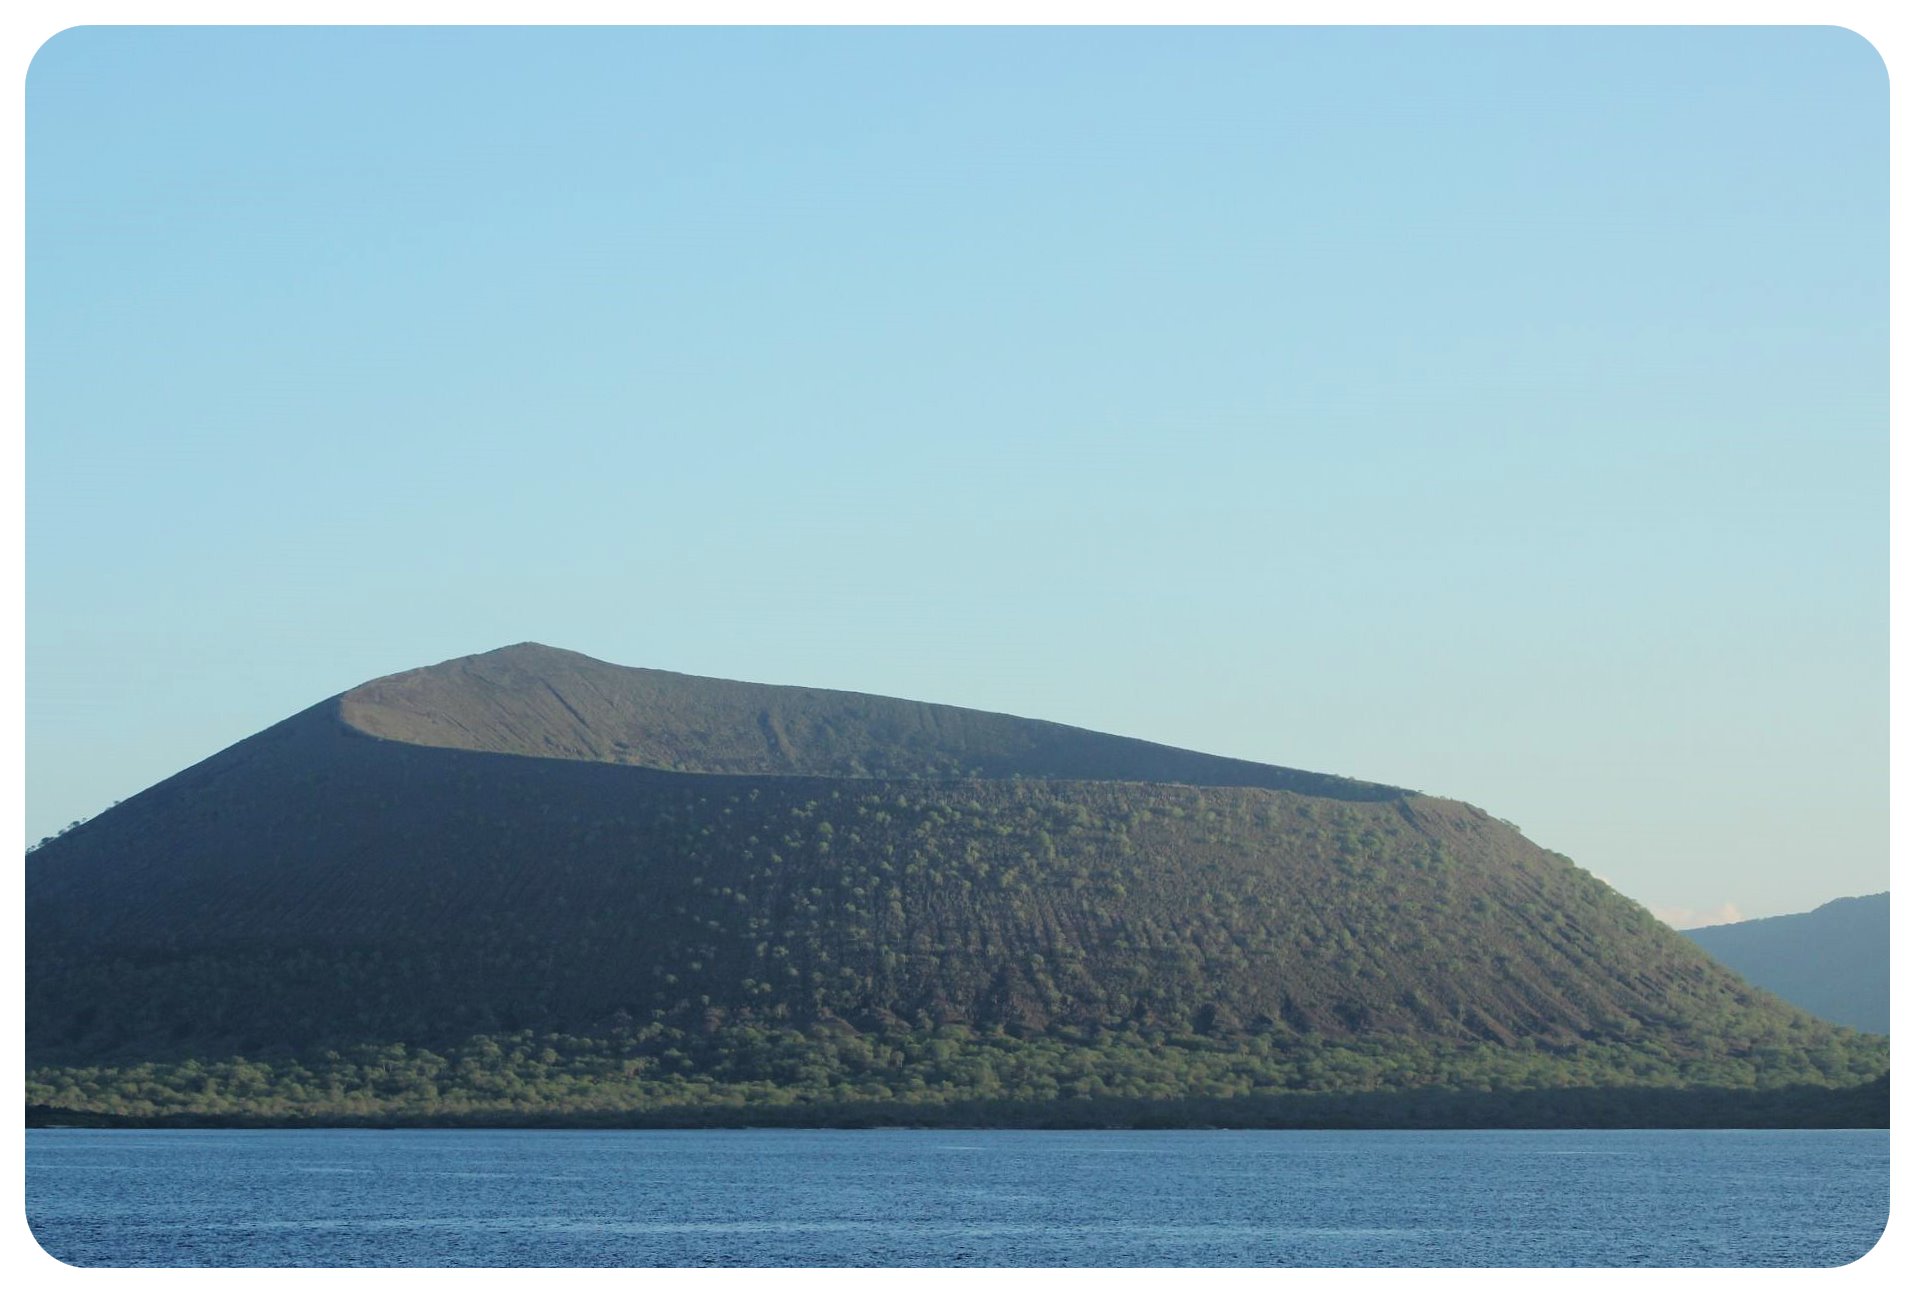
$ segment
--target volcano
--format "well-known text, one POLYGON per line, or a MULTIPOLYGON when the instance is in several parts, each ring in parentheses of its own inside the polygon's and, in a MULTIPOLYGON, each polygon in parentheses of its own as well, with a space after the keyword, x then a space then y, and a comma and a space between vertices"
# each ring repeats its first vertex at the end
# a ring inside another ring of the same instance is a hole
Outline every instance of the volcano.
POLYGON ((1320 1108, 1423 1109, 1541 1109, 1539 1092, 1630 1093, 1631 1109, 1688 1091, 1718 1109, 1741 1093, 1794 1100, 1885 1088, 1886 1042, 1820 1021, 1743 981, 1635 903, 1477 807, 1392 786, 1214 756, 1035 720, 863 694, 718 680, 611 664, 530 642, 375 680, 291 716, 31 851, 26 861, 28 1104, 37 1117, 139 1120, 625 1122, 956 1116, 990 1123, 994 1110, 1088 1111, 1119 1120, 1201 1108, 1204 1121, 1276 1120, 1313 1098, 1320 1108))

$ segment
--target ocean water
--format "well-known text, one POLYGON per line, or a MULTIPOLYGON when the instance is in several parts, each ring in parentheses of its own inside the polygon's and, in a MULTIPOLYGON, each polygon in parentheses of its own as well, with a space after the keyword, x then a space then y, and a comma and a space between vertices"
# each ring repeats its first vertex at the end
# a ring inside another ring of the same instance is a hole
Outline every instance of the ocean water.
POLYGON ((48 1129, 27 1131, 27 1217, 42 1247, 66 1263, 92 1266, 1835 1266, 1857 1259, 1880 1237, 1889 1207, 1887 1131, 1124 1131, 734 1130, 676 1131, 113 1131, 48 1129))

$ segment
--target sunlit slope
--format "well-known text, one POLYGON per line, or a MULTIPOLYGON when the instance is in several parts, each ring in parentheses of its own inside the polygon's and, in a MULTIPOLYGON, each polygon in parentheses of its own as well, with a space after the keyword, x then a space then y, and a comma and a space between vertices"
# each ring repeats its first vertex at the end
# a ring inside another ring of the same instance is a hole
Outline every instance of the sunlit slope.
POLYGON ((1215 756, 1031 719, 857 693, 746 683, 612 665, 572 652, 529 643, 374 680, 338 698, 344 722, 373 736, 419 745, 724 774, 780 774, 868 778, 1045 778, 1258 786, 1352 800, 1389 799, 1405 793, 1397 788, 1215 756))

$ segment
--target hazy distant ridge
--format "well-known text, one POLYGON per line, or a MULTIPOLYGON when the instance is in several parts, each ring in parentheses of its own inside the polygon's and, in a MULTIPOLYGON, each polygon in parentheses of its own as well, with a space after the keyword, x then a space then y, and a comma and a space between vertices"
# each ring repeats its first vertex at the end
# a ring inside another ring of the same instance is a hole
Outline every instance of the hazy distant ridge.
POLYGON ((1890 916, 1888 892, 1833 900, 1811 911, 1684 931, 1710 954, 1743 977, 1819 1017, 1868 1032, 1886 1034, 1890 1028, 1889 983, 1890 916))

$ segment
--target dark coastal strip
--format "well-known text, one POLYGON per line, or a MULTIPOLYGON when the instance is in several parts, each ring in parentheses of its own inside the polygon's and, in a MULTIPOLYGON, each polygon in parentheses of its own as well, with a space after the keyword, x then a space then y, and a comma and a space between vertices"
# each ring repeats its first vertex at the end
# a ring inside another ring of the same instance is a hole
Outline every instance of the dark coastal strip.
POLYGON ((678 1107, 639 1112, 530 1112, 508 1109, 442 1114, 332 1115, 308 1117, 235 1114, 116 1115, 28 1105, 27 1127, 226 1129, 321 1128, 668 1129, 719 1128, 1235 1129, 1408 1130, 1527 1129, 1853 1129, 1889 1127, 1887 1075, 1871 1082, 1837 1089, 1801 1084, 1760 1091, 1729 1088, 1570 1088, 1516 1092, 1353 1093, 1182 1100, 959 1101, 935 1107, 896 1102, 818 1103, 772 1107, 678 1107))

